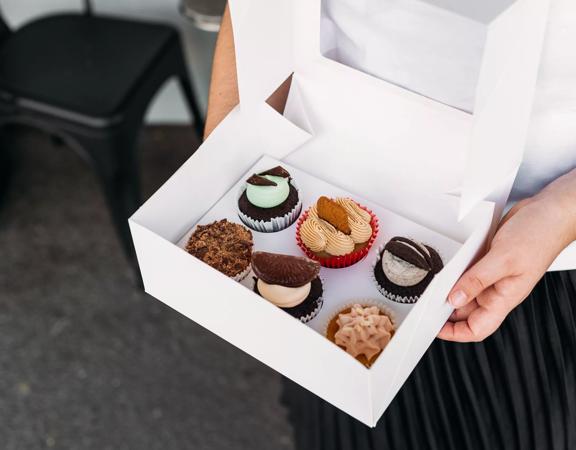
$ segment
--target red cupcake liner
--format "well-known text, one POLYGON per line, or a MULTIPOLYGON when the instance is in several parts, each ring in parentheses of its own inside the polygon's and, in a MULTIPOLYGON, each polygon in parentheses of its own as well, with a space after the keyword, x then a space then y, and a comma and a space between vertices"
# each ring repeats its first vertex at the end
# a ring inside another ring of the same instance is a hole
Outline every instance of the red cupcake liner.
POLYGON ((327 258, 317 256, 317 255, 305 246, 300 237, 300 230, 302 225, 309 215, 309 209, 303 213, 297 223, 296 232, 296 237, 297 243, 301 250, 305 253, 308 258, 318 262, 322 266, 328 268, 345 268, 353 265, 365 258, 368 254, 376 239, 379 231, 379 221, 376 215, 371 211, 362 205, 355 203, 361 208, 370 214, 371 218, 370 224, 372 228, 373 232, 365 247, 346 255, 340 256, 335 256, 327 258))

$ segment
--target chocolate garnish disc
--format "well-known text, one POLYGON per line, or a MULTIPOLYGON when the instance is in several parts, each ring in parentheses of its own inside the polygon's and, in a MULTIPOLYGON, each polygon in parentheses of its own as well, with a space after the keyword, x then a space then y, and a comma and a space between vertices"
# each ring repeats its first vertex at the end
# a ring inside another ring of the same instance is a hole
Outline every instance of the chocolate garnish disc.
POLYGON ((264 172, 259 173, 260 176, 268 175, 271 176, 275 176, 285 178, 290 178, 290 173, 282 167, 281 166, 277 166, 264 172))
POLYGON ((254 252, 252 256, 252 267, 256 276, 266 283, 288 287, 300 287, 305 285, 315 279, 318 275, 320 271, 320 264, 307 258, 288 255, 276 254, 265 252, 254 252))
POLYGON ((277 186, 277 183, 262 176, 255 174, 254 174, 245 182, 249 184, 256 186, 277 186))

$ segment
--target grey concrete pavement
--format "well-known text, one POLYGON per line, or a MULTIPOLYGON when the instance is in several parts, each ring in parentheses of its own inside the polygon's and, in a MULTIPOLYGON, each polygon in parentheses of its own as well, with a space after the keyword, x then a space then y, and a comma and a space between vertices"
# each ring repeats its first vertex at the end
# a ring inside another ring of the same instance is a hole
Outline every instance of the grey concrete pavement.
MULTIPOLYGON (((17 167, 7 205, 0 212, 0 449, 17 450, 50 448, 65 449, 103 449, 288 450, 293 448, 291 432, 279 400, 281 379, 274 372, 157 301, 135 289, 95 181, 89 169, 70 150, 53 146, 44 136, 27 132, 17 141, 17 167)), ((188 157, 194 145, 186 129, 157 129, 146 132, 142 147, 146 193, 150 193, 188 157)))

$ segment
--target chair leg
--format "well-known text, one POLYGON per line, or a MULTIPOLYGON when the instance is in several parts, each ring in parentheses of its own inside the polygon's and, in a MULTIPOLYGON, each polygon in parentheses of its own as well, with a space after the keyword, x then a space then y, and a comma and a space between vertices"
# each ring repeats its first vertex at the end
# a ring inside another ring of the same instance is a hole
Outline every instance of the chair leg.
POLYGON ((128 218, 137 210, 141 201, 139 168, 136 145, 136 137, 131 138, 125 135, 113 135, 107 138, 89 139, 83 138, 80 143, 94 167, 103 191, 113 223, 125 253, 135 271, 137 282, 141 284, 140 274, 137 263, 135 251, 128 222, 128 218))
POLYGON ((6 127, 0 127, 0 208, 4 205, 7 196, 13 169, 11 142, 11 131, 9 127, 5 126, 6 127))
POLYGON ((185 59, 181 49, 179 53, 178 70, 178 79, 182 89, 187 104, 194 121, 193 125, 200 143, 202 142, 204 134, 205 123, 204 116, 201 111, 197 97, 193 88, 185 59))

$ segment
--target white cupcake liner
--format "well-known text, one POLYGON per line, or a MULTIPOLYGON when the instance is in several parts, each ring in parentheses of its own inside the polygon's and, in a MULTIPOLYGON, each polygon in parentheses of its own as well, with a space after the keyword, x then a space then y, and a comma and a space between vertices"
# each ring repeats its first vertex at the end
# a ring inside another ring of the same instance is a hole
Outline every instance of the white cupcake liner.
MULTIPOLYGON (((245 225, 256 231, 266 233, 272 233, 281 231, 292 225, 299 217, 302 210, 302 203, 300 191, 295 182, 292 179, 289 184, 294 187, 298 194, 298 202, 290 212, 281 217, 273 218, 267 221, 261 220, 256 220, 251 218, 238 209, 238 216, 245 225)), ((243 184, 237 197, 238 202, 246 189, 246 184, 243 184)))
POLYGON ((241 282, 248 277, 248 276, 251 272, 252 271, 251 264, 248 264, 248 266, 244 271, 233 277, 232 278, 233 280, 237 282, 241 282))
POLYGON ((331 315, 324 325, 323 328, 324 332, 324 336, 328 336, 328 328, 333 319, 339 315, 343 311, 347 309, 351 308, 355 305, 358 304, 364 307, 369 306, 374 306, 378 307, 380 311, 387 315, 390 319, 394 328, 394 332, 396 332, 398 326, 395 312, 389 307, 378 300, 372 299, 358 299, 345 304, 337 309, 339 310, 331 315))
MULTIPOLYGON (((319 313, 322 308, 324 303, 324 298, 322 294, 317 300, 317 307, 309 314, 304 316, 298 317, 294 317, 298 320, 305 324, 309 322, 315 318, 319 313)), ((256 276, 251 283, 251 290, 254 291, 257 280, 256 276)), ((322 284, 323 295, 325 291, 325 283, 324 279, 319 276, 319 278, 322 284)), ((276 305, 280 309, 285 310, 285 309, 276 305)), ((267 300, 262 297, 265 301, 269 301, 268 300, 267 300)))

